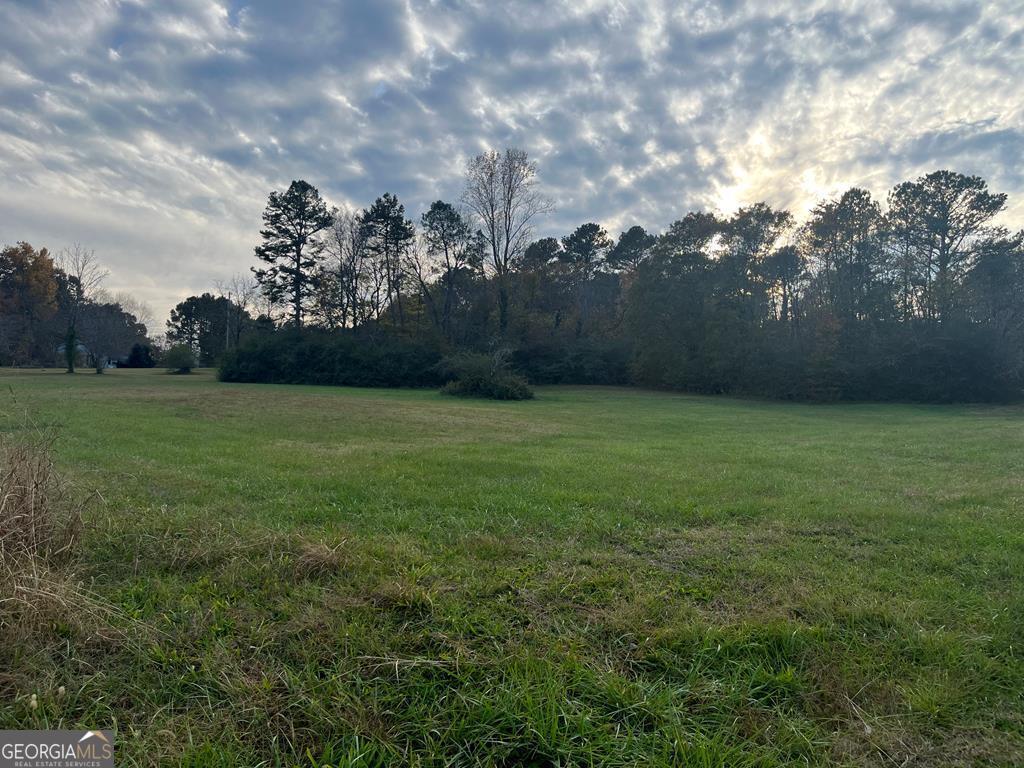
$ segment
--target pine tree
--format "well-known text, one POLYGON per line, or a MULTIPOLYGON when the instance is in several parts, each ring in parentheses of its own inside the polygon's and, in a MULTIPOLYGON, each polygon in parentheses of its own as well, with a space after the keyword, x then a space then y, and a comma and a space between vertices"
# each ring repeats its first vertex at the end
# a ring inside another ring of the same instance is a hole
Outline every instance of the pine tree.
POLYGON ((334 217, 316 188, 305 181, 292 181, 286 193, 271 192, 263 217, 265 228, 260 232, 264 242, 255 249, 256 256, 270 266, 252 270, 267 298, 276 303, 286 299, 291 308, 291 319, 297 329, 302 327, 304 314, 313 298, 317 271, 324 245, 318 234, 331 226, 334 217))

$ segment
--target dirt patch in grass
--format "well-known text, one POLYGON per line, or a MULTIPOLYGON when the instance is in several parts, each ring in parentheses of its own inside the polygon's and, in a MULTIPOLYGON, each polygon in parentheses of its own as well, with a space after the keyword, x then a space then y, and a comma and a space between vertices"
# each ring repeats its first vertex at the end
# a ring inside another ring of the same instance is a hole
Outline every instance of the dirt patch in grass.
POLYGON ((861 722, 859 728, 836 733, 830 755, 836 764, 870 768, 877 766, 905 766, 909 768, 974 768, 978 766, 1024 766, 1024 738, 1009 733, 977 729, 965 729, 952 732, 932 729, 925 732, 909 730, 902 726, 898 719, 877 723, 873 727, 861 722))

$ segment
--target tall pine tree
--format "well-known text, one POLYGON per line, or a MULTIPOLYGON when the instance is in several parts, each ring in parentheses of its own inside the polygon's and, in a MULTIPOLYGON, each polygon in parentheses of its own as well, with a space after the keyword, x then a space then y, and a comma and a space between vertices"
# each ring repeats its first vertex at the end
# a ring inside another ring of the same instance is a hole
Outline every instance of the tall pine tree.
POLYGON ((306 310, 313 297, 317 271, 324 245, 318 234, 331 226, 333 218, 317 189, 304 180, 292 181, 286 193, 271 192, 263 217, 265 228, 260 231, 264 242, 255 249, 256 256, 269 266, 252 270, 266 295, 274 304, 286 300, 290 307, 291 320, 297 328, 301 328, 306 310))

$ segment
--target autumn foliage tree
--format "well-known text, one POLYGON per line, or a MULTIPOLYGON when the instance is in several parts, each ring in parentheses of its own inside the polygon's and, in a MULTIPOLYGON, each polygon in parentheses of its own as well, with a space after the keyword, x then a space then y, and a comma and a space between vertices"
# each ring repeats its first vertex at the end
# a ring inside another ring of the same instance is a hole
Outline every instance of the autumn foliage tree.
POLYGON ((27 363, 45 356, 48 343, 52 341, 49 325, 58 312, 57 293, 58 286, 54 262, 45 248, 36 251, 29 243, 22 242, 0 250, 0 346, 3 356, 14 363, 27 363))

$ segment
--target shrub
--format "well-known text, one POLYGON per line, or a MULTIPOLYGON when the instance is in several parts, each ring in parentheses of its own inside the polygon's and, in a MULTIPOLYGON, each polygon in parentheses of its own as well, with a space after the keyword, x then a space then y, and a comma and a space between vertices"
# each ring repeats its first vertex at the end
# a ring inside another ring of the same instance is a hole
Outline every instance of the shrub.
POLYGON ((137 368, 154 368, 156 363, 153 354, 153 349, 149 344, 135 343, 132 347, 128 356, 124 363, 118 367, 137 368))
POLYGON ((513 366, 535 384, 576 384, 623 385, 631 383, 629 363, 631 352, 630 345, 622 340, 584 339, 567 340, 547 339, 522 342, 510 356, 513 366))
POLYGON ((522 400, 534 398, 534 394, 524 378, 512 372, 508 366, 506 353, 502 351, 492 354, 461 353, 445 359, 440 367, 449 380, 442 389, 442 393, 455 396, 476 397, 500 400, 522 400))
POLYGON ((195 356, 191 349, 185 345, 177 345, 167 350, 163 357, 163 362, 168 371, 179 374, 188 374, 196 365, 195 356))
POLYGON ((442 356, 435 344, 424 340, 416 341, 401 337, 382 329, 361 329, 354 330, 328 331, 310 329, 301 331, 287 330, 252 336, 239 348, 225 355, 219 370, 220 381, 240 382, 313 384, 372 387, 410 387, 437 386, 445 381, 437 368, 442 356))

